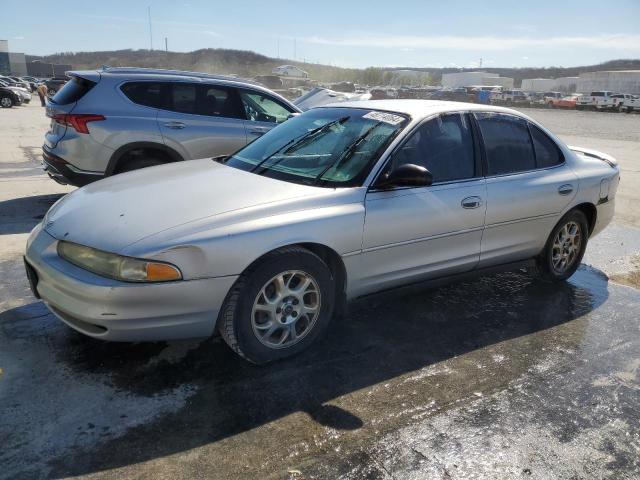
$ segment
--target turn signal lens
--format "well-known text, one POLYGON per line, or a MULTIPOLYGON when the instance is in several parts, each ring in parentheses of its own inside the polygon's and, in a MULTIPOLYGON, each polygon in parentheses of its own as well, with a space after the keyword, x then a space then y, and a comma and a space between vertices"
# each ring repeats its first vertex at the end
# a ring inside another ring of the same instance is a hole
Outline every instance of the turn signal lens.
POLYGON ((177 268, 167 264, 159 263, 146 263, 146 281, 155 282, 181 280, 181 275, 177 268))

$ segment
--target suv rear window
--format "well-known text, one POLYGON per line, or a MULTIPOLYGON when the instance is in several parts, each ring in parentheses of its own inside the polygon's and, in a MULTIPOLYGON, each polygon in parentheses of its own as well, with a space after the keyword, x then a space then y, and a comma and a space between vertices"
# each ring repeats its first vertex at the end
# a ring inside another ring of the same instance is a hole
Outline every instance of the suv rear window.
POLYGON ((61 105, 65 105, 76 102, 89 92, 96 84, 95 82, 78 77, 72 77, 53 97, 51 101, 56 104, 61 105))
POLYGON ((134 103, 155 108, 161 108, 164 103, 163 98, 163 84, 156 82, 131 82, 124 84, 121 88, 122 92, 134 103))

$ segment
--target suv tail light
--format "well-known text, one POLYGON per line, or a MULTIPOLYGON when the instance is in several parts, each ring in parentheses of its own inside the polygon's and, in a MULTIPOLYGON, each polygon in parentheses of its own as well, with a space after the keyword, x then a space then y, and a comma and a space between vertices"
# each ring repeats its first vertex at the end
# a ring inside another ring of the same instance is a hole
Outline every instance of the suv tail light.
POLYGON ((48 116, 58 123, 74 129, 79 133, 88 134, 89 132, 87 124, 90 122, 106 120, 103 115, 89 114, 57 114, 49 115, 48 116))

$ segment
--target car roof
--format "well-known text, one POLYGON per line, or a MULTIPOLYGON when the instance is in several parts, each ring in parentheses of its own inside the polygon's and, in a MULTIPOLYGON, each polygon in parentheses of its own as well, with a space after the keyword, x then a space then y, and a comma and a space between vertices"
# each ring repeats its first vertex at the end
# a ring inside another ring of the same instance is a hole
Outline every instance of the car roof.
POLYGON ((359 108, 381 110, 408 115, 415 119, 423 118, 437 114, 449 112, 470 111, 496 112, 514 114, 524 118, 528 118, 527 116, 517 111, 507 108, 489 105, 449 101, 412 99, 386 99, 381 100, 349 101, 324 105, 318 108, 336 107, 359 108))
POLYGON ((71 77, 75 76, 92 79, 102 77, 110 77, 115 78, 120 77, 124 80, 143 80, 186 81, 208 83, 223 85, 231 87, 249 87, 254 90, 273 96, 291 106, 291 102, 277 93, 252 80, 226 75, 211 74, 199 72, 131 67, 104 67, 101 69, 95 70, 73 71, 65 72, 67 76, 71 77))

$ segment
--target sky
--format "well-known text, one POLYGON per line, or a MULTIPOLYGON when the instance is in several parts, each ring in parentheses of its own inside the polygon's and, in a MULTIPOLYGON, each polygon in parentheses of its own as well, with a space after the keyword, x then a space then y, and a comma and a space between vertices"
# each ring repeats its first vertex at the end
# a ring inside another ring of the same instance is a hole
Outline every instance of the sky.
POLYGON ((164 49, 167 37, 169 50, 186 52, 204 48, 225 48, 250 50, 272 57, 347 67, 478 67, 481 59, 484 67, 528 67, 589 65, 620 58, 640 58, 640 0, 534 0, 483 0, 465 1, 447 0, 343 1, 325 0, 225 0, 95 0, 89 1, 59 0, 30 0, 28 10, 15 1, 4 6, 3 12, 12 19, 0 28, 0 39, 8 39, 11 51, 42 55, 65 51, 84 51, 151 48, 147 7, 151 7, 151 30, 153 49, 164 49))

